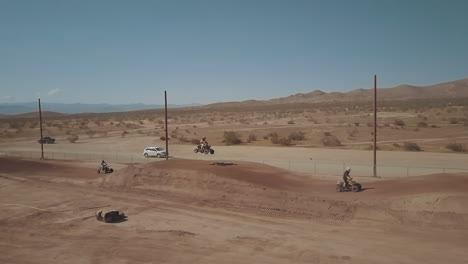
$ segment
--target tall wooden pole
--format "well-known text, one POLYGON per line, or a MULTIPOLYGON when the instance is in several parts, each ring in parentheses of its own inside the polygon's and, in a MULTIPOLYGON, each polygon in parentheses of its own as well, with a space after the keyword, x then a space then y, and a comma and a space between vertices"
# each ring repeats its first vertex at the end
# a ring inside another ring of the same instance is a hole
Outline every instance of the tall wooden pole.
POLYGON ((168 129, 167 112, 167 94, 166 90, 164 94, 165 96, 165 130, 166 146, 166 159, 167 161, 169 156, 168 141, 168 129))
POLYGON ((42 120, 41 105, 40 98, 38 98, 39 111, 40 123, 40 135, 41 151, 41 159, 44 159, 43 142, 43 133, 42 124, 42 120))
POLYGON ((377 169, 376 165, 377 163, 376 159, 377 143, 377 77, 378 76, 374 75, 374 122, 373 141, 373 176, 376 177, 377 177, 377 169))

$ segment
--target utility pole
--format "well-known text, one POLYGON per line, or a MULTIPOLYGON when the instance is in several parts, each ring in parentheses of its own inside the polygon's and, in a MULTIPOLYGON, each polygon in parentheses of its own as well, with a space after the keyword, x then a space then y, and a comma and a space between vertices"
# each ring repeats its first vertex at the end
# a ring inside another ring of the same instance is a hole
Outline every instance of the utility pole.
POLYGON ((164 92, 165 98, 165 131, 166 147, 166 159, 167 161, 169 156, 168 141, 168 129, 167 112, 167 93, 166 91, 164 92))
POLYGON ((373 141, 373 176, 376 177, 377 177, 377 169, 376 165, 377 163, 376 159, 377 143, 377 77, 378 76, 374 75, 374 122, 373 141))
POLYGON ((43 142, 43 135, 42 124, 42 120, 41 105, 40 98, 38 98, 39 111, 40 125, 40 132, 41 154, 41 159, 44 159, 43 142))

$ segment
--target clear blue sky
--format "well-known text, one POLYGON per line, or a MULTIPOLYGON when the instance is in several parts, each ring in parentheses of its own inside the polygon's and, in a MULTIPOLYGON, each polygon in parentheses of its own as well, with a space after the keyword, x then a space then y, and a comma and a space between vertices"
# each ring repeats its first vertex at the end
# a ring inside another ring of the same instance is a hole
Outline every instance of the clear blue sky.
POLYGON ((70 103, 163 103, 163 91, 167 90, 171 104, 206 103, 252 99, 268 99, 318 89, 325 91, 343 91, 372 87, 373 74, 379 75, 379 87, 391 87, 404 83, 418 85, 431 84, 468 77, 468 1, 462 0, 435 1, 431 0, 346 0, 316 1, 234 0, 230 1, 176 0, 159 1, 79 0, 0 0, 0 103, 34 101, 39 95, 44 101, 70 103))

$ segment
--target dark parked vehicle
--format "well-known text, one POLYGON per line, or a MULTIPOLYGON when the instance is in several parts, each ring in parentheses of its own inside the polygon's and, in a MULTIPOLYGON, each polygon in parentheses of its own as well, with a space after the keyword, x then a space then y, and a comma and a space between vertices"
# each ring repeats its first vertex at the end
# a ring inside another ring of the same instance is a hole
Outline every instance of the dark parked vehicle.
MULTIPOLYGON (((42 143, 45 144, 53 144, 55 143, 55 139, 48 136, 42 138, 42 143)), ((39 138, 38 143, 41 143, 41 139, 40 140, 39 138)))

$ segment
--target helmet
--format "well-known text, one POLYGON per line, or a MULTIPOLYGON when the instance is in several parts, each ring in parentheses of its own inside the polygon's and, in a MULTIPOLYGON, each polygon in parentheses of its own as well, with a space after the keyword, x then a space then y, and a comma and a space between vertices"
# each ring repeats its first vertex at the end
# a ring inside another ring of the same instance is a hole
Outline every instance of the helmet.
POLYGON ((207 137, 203 137, 202 140, 205 140, 206 138, 207 137))
POLYGON ((347 172, 351 172, 351 168, 349 167, 347 167, 346 170, 347 172))

